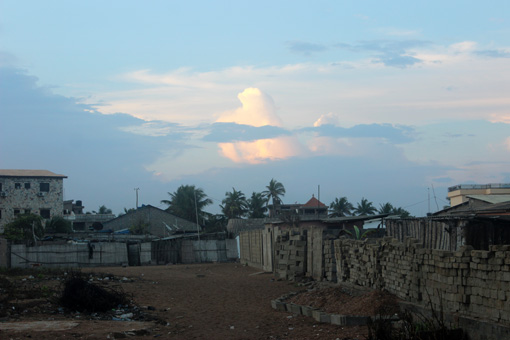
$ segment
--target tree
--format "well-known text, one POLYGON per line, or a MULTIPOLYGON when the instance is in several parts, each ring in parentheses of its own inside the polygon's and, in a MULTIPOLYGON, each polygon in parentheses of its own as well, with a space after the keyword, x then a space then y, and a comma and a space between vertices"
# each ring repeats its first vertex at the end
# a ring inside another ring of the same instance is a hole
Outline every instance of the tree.
POLYGON ((265 214, 267 210, 267 206, 265 206, 267 200, 262 193, 259 193, 253 192, 251 196, 248 200, 248 213, 249 218, 262 218, 266 216, 265 214))
POLYGON ((266 190, 261 193, 267 198, 266 204, 266 206, 271 199, 273 207, 272 213, 270 210, 270 217, 274 215, 274 210, 276 205, 278 205, 282 203, 280 196, 284 196, 286 192, 285 188, 284 188, 283 184, 272 178, 268 186, 266 186, 266 190))
POLYGON ((226 227, 228 223, 228 220, 226 216, 222 214, 215 214, 217 215, 207 213, 207 219, 205 223, 205 228, 204 228, 207 233, 221 232, 225 232, 226 231, 226 227))
POLYGON ((33 245, 36 241, 41 239, 44 235, 44 227, 42 223, 43 220, 41 216, 33 214, 25 214, 23 215, 19 215, 14 221, 7 224, 4 228, 4 232, 3 234, 5 238, 15 243, 20 243, 24 242, 28 245, 33 245))
POLYGON ((204 220, 204 214, 203 210, 207 205, 212 204, 212 200, 207 197, 207 196, 201 188, 197 188, 193 185, 182 185, 173 193, 168 192, 171 198, 170 200, 162 200, 161 203, 169 205, 169 207, 165 210, 174 215, 193 222, 197 221, 197 214, 200 220, 204 220))
POLYGON ((118 214, 118 216, 120 216, 136 211, 136 208, 132 208, 126 209, 128 208, 124 207, 124 211, 118 214))
MULTIPOLYGON (((112 214, 112 210, 108 208, 104 205, 100 206, 97 212, 97 214, 112 214)), ((93 212, 95 213, 94 210, 93 212)))
POLYGON ((342 197, 339 199, 340 198, 335 198, 335 199, 330 205, 330 212, 329 216, 332 217, 341 217, 348 216, 352 214, 351 212, 354 208, 352 204, 348 201, 346 197, 342 197))
POLYGON ((379 214, 392 214, 395 208, 394 209, 393 205, 388 202, 384 204, 380 204, 380 207, 378 211, 379 214))
POLYGON ((342 230, 343 233, 347 234, 356 240, 361 240, 366 238, 370 235, 379 231, 379 227, 376 229, 371 229, 367 230, 362 233, 361 232, 360 228, 355 225, 353 226, 354 232, 354 233, 350 231, 346 230, 342 230))
POLYGON ((373 203, 364 198, 363 197, 359 203, 358 203, 356 208, 354 210, 355 213, 360 216, 363 215, 374 215, 377 210, 373 205, 373 203))
POLYGON ((241 218, 248 210, 248 204, 245 195, 241 191, 237 191, 234 187, 232 192, 226 192, 225 194, 226 198, 222 200, 222 205, 220 205, 223 214, 229 219, 234 218, 241 218))
POLYGON ((406 218, 411 216, 409 212, 409 211, 406 210, 400 207, 398 208, 394 208, 391 213, 394 215, 397 215, 401 217, 402 218, 406 218))
POLYGON ((45 225, 45 230, 46 232, 55 233, 71 233, 72 231, 72 223, 68 220, 65 219, 61 216, 55 216, 50 219, 51 220, 46 220, 45 225))

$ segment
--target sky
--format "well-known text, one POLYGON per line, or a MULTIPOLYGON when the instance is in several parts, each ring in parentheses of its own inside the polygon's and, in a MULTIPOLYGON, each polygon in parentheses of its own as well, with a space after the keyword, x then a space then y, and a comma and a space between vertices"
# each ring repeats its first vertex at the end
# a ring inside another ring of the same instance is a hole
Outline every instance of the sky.
POLYGON ((206 210, 217 214, 225 193, 233 188, 249 195, 263 191, 273 177, 286 187, 283 203, 305 203, 314 195, 328 206, 336 197, 345 197, 355 205, 364 197, 378 208, 387 201, 419 217, 447 206, 447 187, 459 184, 510 183, 510 1, 498 1, 276 1, 238 2, 230 1, 28 1, 0 0, 0 169, 43 169, 68 176, 64 181, 64 199, 82 200, 87 212, 105 205, 117 214, 136 205, 136 187, 140 203, 165 208, 160 202, 181 185, 196 185, 214 201, 206 210))

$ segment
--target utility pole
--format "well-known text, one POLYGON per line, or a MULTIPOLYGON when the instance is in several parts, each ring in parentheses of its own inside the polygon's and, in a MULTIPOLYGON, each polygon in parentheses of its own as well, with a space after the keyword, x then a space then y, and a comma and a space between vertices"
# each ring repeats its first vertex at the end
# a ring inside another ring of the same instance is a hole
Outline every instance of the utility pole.
POLYGON ((136 193, 136 204, 135 209, 138 209, 138 191, 141 189, 137 188, 134 188, 134 189, 136 193))
POLYGON ((194 188, 194 195, 196 218, 196 222, 198 237, 198 241, 200 241, 200 231, 199 224, 198 211, 196 195, 196 191, 194 188))

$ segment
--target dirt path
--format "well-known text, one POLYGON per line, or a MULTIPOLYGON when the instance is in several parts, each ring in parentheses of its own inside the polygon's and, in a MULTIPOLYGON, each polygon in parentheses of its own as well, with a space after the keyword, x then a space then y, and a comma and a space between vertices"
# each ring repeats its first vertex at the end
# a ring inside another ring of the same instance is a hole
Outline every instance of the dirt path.
MULTIPOLYGON (((363 339, 366 328, 350 328, 318 323, 313 319, 276 311, 271 308, 270 301, 286 293, 303 289, 289 282, 274 280, 271 274, 260 274, 257 269, 236 264, 203 264, 199 265, 173 265, 167 266, 98 268, 82 270, 87 272, 106 273, 129 278, 122 285, 125 292, 133 295, 134 302, 159 319, 160 323, 132 323, 94 320, 66 319, 79 324, 71 328, 57 331, 11 330, 0 330, 0 339, 60 339, 72 337, 86 339, 109 339, 125 337, 132 339, 145 339, 156 337, 167 339, 363 339), (126 334, 129 330, 138 330, 126 334)), ((21 321, 32 321, 59 320, 57 316, 33 315, 21 321)))

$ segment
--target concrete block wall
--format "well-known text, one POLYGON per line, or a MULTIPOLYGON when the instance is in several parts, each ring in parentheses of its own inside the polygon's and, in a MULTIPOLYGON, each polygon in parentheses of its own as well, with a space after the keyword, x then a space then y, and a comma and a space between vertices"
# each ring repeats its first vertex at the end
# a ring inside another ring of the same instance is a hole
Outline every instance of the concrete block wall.
POLYGON ((334 244, 334 239, 325 239, 323 242, 323 248, 324 270, 324 276, 327 281, 333 282, 337 282, 337 269, 334 244))
POLYGON ((442 308, 447 312, 469 317, 482 319, 503 324, 510 325, 510 245, 492 246, 489 251, 474 250, 470 247, 463 247, 457 251, 432 250, 423 248, 420 241, 406 238, 404 243, 390 238, 385 238, 374 243, 342 239, 335 240, 335 246, 338 280, 373 288, 384 288, 404 300, 425 305, 430 303, 437 312, 442 308))
POLYGON ((240 232, 239 236, 240 248, 240 263, 249 265, 253 267, 263 269, 263 255, 262 236, 262 232, 261 228, 256 230, 244 231, 240 232))
POLYGON ((293 228, 292 229, 280 230, 276 238, 275 249, 275 273, 278 278, 294 281, 297 278, 304 277, 307 270, 307 230, 303 229, 293 228))

